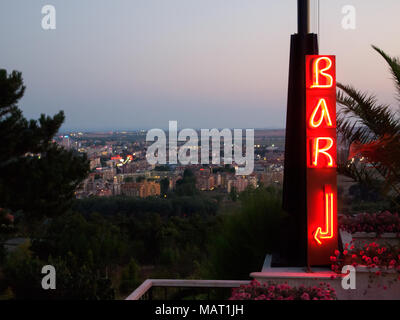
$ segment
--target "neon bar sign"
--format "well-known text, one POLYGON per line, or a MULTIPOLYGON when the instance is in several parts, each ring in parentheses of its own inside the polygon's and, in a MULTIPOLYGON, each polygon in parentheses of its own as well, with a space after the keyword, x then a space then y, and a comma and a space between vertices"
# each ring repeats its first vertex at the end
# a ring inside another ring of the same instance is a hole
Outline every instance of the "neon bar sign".
POLYGON ((338 245, 337 224, 337 179, 336 174, 337 162, 336 105, 336 65, 335 56, 320 56, 312 55, 306 57, 306 88, 307 144, 307 205, 308 239, 308 262, 310 266, 326 265, 330 263, 330 257, 338 245))

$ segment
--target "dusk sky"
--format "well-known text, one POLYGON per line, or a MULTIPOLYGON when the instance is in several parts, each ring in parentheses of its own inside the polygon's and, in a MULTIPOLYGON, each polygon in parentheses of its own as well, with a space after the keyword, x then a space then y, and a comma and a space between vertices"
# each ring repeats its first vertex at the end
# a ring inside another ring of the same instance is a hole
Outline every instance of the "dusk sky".
MULTIPOLYGON (((38 118, 41 112, 52 115, 63 109, 67 118, 63 130, 123 130, 166 128, 169 120, 178 120, 179 128, 284 128, 285 122, 290 35, 296 32, 296 0, 290 0, 14 0, 0 0, 0 37, 1 41, 0 68, 22 71, 27 90, 20 104, 27 118, 38 118), (41 26, 41 8, 47 4, 54 5, 57 11, 57 30, 44 31, 41 26)), ((398 35, 400 28, 400 0, 321 0, 320 53, 337 55, 338 81, 377 94, 381 102, 397 106, 394 88, 386 64, 369 45, 374 44, 394 56, 400 56, 400 43, 398 35), (343 5, 354 5, 357 10, 357 30, 344 30, 341 26, 343 5)))

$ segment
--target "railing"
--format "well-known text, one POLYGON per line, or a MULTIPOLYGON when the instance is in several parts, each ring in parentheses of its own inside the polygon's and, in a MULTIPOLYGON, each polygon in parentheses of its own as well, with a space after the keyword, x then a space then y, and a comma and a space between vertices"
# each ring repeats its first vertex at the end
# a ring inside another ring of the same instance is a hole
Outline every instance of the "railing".
POLYGON ((167 300, 168 298, 167 292, 168 288, 173 288, 178 289, 178 293, 182 290, 189 289, 202 289, 207 291, 208 301, 210 298, 210 290, 219 289, 228 289, 237 288, 243 285, 248 285, 251 281, 243 281, 209 280, 164 280, 148 279, 124 300, 153 300, 154 296, 153 293, 154 289, 159 288, 164 288, 164 300, 167 300))

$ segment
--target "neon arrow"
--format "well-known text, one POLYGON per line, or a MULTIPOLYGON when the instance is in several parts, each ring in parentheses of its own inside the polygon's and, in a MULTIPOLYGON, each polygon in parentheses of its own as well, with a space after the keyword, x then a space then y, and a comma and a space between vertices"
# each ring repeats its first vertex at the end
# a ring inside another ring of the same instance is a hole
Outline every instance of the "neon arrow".
POLYGON ((326 192, 325 195, 325 231, 323 231, 321 227, 318 228, 315 233, 314 238, 319 245, 322 245, 322 240, 328 239, 332 239, 334 234, 333 226, 334 208, 334 194, 331 192, 326 192))

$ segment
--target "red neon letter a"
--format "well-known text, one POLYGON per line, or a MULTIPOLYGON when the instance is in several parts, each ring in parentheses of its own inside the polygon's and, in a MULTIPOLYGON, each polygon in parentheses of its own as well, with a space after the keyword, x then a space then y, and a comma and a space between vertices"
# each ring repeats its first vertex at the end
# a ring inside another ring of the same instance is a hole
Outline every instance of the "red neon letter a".
POLYGON ((328 127, 332 127, 333 125, 329 112, 327 105, 327 103, 325 99, 320 99, 318 103, 311 116, 310 123, 311 128, 316 128, 320 127, 324 119, 328 127), (316 117, 319 112, 320 111, 320 117, 316 122, 316 117))

